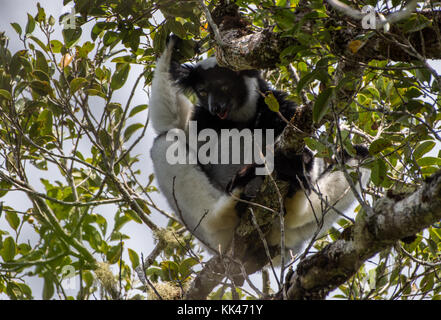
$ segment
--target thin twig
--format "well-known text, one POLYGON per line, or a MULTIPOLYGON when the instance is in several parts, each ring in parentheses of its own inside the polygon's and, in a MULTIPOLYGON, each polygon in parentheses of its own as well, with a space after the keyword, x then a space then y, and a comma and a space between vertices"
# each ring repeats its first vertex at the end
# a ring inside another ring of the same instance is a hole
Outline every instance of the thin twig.
POLYGON ((200 0, 200 6, 209 24, 213 31, 214 37, 219 47, 221 47, 221 48, 225 46, 225 44, 220 34, 218 26, 216 24, 213 19, 209 10, 207 6, 205 5, 204 0, 200 0))

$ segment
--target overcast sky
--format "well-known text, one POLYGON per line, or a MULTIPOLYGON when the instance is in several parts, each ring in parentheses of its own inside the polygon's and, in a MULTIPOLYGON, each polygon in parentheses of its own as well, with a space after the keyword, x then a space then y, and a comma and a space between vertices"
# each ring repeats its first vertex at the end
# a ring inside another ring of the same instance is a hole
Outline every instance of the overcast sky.
MULTIPOLYGON (((58 16, 63 13, 63 0, 0 0, 1 7, 0 14, 0 31, 5 31, 10 40, 9 48, 12 53, 23 48, 17 34, 11 26, 10 22, 18 22, 24 31, 27 20, 27 12, 35 15, 37 11, 36 5, 38 1, 46 12, 47 16, 52 15, 57 19, 56 29, 53 38, 61 40, 61 28, 58 24, 58 16)), ((153 246, 152 235, 149 229, 143 224, 137 224, 131 221, 121 230, 132 238, 124 241, 126 248, 134 249, 141 257, 141 252, 145 257, 149 254, 153 246)), ((148 181, 149 174, 153 172, 149 154, 154 135, 152 131, 148 130, 144 138, 131 153, 134 154, 141 154, 140 161, 137 165, 143 172, 141 183, 148 181)), ((125 104, 135 80, 142 71, 143 67, 132 65, 130 75, 125 86, 114 94, 113 101, 125 104)), ((34 188, 44 190, 40 181, 41 177, 54 181, 58 179, 64 181, 56 168, 50 167, 48 172, 35 170, 35 174, 29 174, 31 184, 34 188)), ((30 202, 23 193, 10 192, 1 200, 18 210, 26 210, 31 206, 30 202)), ((148 103, 147 94, 142 90, 144 83, 140 84, 132 101, 132 106, 148 103)), ((35 243, 38 239, 37 235, 30 227, 24 228, 18 241, 35 243)), ((111 206, 105 206, 94 211, 108 217, 108 230, 112 230, 113 224, 113 215, 116 211, 111 206)), ((33 278, 27 280, 33 289, 34 298, 41 298, 43 284, 41 280, 33 278)), ((151 194, 160 207, 170 212, 169 207, 161 196, 157 194, 151 194)), ((153 211, 152 220, 163 227, 167 221, 161 215, 153 211)), ((83 34, 80 43, 90 40, 90 26, 83 26, 83 34)), ((131 121, 144 123, 147 115, 144 111, 136 116, 138 117, 131 121)), ((88 155, 89 145, 83 144, 81 152, 88 155)), ((0 221, 3 229, 6 223, 3 217, 0 221)), ((103 104, 103 99, 96 98, 96 103, 103 104)), ((125 249, 124 253, 127 262, 127 249, 125 249)), ((35 34, 41 34, 36 29, 35 34)))

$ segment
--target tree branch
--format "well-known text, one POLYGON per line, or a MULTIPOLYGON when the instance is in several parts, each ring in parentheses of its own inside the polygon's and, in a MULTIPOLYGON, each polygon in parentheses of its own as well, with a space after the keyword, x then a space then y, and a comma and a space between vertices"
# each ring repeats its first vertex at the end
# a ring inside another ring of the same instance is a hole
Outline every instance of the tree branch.
POLYGON ((437 222, 441 219, 441 170, 434 175, 417 191, 400 200, 389 198, 380 199, 374 207, 374 213, 370 216, 363 214, 359 214, 347 240, 340 239, 330 244, 322 250, 300 262, 296 270, 286 283, 286 295, 288 299, 324 299, 329 292, 348 280, 367 259, 405 237, 410 236, 437 222))
MULTIPOLYGON (((237 6, 226 1, 220 1, 220 4, 212 12, 213 20, 218 29, 213 35, 217 43, 223 43, 216 49, 216 57, 220 65, 226 66, 234 70, 275 68, 281 61, 280 54, 284 49, 292 46, 301 45, 296 39, 282 32, 273 32, 272 28, 266 28, 257 30, 252 30, 237 11, 237 6)), ((390 37, 384 37, 382 32, 376 31, 377 29, 364 29, 360 20, 363 16, 361 12, 354 9, 350 9, 358 14, 348 16, 346 11, 337 9, 329 5, 327 24, 331 37, 330 41, 332 53, 351 60, 365 63, 375 59, 389 59, 395 61, 409 62, 416 59, 406 52, 390 37), (348 50, 351 43, 362 36, 363 46, 355 52, 348 50)), ((430 22, 417 31, 405 30, 401 25, 395 24, 391 26, 389 33, 403 39, 408 39, 417 52, 427 59, 441 59, 441 39, 436 36, 436 31, 441 29, 441 11, 425 11, 414 13, 422 16, 430 22)), ((415 1, 411 1, 408 6, 384 19, 377 22, 382 26, 386 23, 394 23, 409 18, 414 7, 415 1)), ((304 5, 299 5, 293 13, 295 23, 300 22, 303 17, 314 10, 304 5)), ((307 24, 302 24, 302 32, 313 33, 312 27, 307 24)), ((330 1, 334 5, 338 1, 330 1)))

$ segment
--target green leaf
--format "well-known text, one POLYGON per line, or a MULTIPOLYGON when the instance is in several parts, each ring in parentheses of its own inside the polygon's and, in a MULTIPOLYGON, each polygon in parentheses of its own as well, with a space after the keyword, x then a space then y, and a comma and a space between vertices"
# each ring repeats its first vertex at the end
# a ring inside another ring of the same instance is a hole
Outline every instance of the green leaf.
POLYGON ((49 74, 49 67, 45 56, 42 51, 36 50, 36 69, 38 69, 46 73, 47 74, 49 74))
POLYGON ((166 43, 167 37, 169 34, 168 30, 167 25, 164 25, 164 27, 159 29, 156 33, 152 34, 152 37, 154 34, 153 41, 153 48, 155 52, 162 52, 162 51, 164 48, 166 43))
POLYGON ((180 38, 184 38, 187 36, 187 32, 181 22, 174 19, 169 19, 167 22, 167 26, 172 33, 176 35, 180 38))
POLYGON ((145 271, 145 275, 155 281, 158 277, 162 277, 163 273, 163 270, 160 268, 156 266, 152 266, 145 271))
POLYGON ((404 32, 411 33, 419 31, 431 25, 432 23, 430 20, 422 15, 413 15, 402 23, 404 32))
POLYGON ((98 96, 104 99, 106 99, 106 94, 103 92, 99 90, 93 89, 87 89, 85 90, 88 95, 94 96, 98 96))
POLYGON ((129 118, 132 117, 138 113, 143 111, 148 108, 148 105, 146 104, 141 104, 143 105, 139 105, 135 107, 131 110, 129 114, 129 118))
POLYGON ((6 214, 6 219, 10 226, 16 231, 20 224, 20 219, 17 214, 16 212, 12 211, 7 211, 6 214))
POLYGON ((137 123, 133 124, 128 127, 127 128, 124 133, 124 141, 128 141, 135 132, 140 129, 144 127, 144 125, 140 123, 137 123))
POLYGON ((277 23, 278 26, 283 30, 288 30, 292 28, 295 24, 296 23, 296 19, 294 13, 288 10, 276 10, 275 12, 275 16, 277 23))
POLYGON ((371 171, 371 179, 373 183, 377 186, 381 186, 382 182, 384 181, 386 177, 387 169, 385 162, 381 159, 377 159, 373 164, 371 171))
POLYGON ((108 147, 109 149, 112 144, 112 141, 109 133, 104 129, 103 129, 99 131, 98 134, 100 142, 103 146, 103 147, 107 149, 108 147))
POLYGON ((25 32, 26 34, 30 34, 34 31, 35 27, 35 21, 33 17, 28 12, 27 16, 28 16, 27 26, 26 24, 25 32))
POLYGON ((192 267, 198 264, 200 262, 196 259, 191 257, 191 258, 186 259, 180 263, 179 267, 179 271, 182 276, 184 279, 191 275, 192 271, 192 267))
POLYGON ((54 294, 54 284, 52 280, 50 275, 45 275, 44 279, 44 283, 42 296, 44 300, 49 300, 54 294))
POLYGON ((31 89, 37 94, 41 96, 52 95, 53 95, 53 90, 49 83, 46 81, 37 80, 33 80, 30 85, 31 89))
POLYGON ((427 243, 430 251, 432 255, 436 257, 436 255, 437 257, 439 252, 438 248, 437 243, 431 239, 427 239, 427 243))
POLYGON ((70 48, 76 44, 79 40, 81 36, 82 32, 82 31, 81 27, 78 27, 74 29, 64 29, 63 28, 62 33, 66 48, 70 48))
POLYGON ((267 105, 271 111, 275 112, 279 112, 279 107, 280 109, 279 103, 275 97, 273 93, 274 92, 270 92, 265 96, 264 100, 267 105))
POLYGON ((44 10, 40 5, 40 3, 37 3, 38 12, 36 18, 37 22, 44 22, 46 19, 46 14, 44 10))
POLYGON ((124 43, 125 45, 129 45, 129 46, 134 52, 138 50, 140 41, 140 39, 143 35, 143 33, 142 29, 139 28, 130 32, 126 40, 129 41, 124 43))
POLYGON ((117 122, 119 122, 124 114, 123 108, 122 108, 120 103, 116 103, 112 102, 107 104, 106 108, 110 113, 114 114, 116 123, 117 122))
POLYGON ((369 271, 369 286, 371 290, 374 290, 376 287, 376 269, 372 269, 370 270, 369 271))
POLYGON ((138 254, 133 250, 129 248, 128 249, 129 259, 130 259, 132 266, 133 269, 136 269, 140 264, 140 262, 138 254))
POLYGON ((23 57, 26 55, 26 50, 21 50, 19 51, 18 51, 12 56, 11 61, 9 66, 9 70, 12 77, 15 77, 19 72, 22 66, 23 59, 27 61, 27 59, 23 57))
POLYGON ((22 30, 21 26, 17 23, 11 23, 11 25, 18 34, 20 35, 22 34, 22 30))
POLYGON ((84 282, 86 286, 87 287, 91 287, 93 284, 95 279, 93 275, 90 271, 86 270, 83 270, 82 273, 82 277, 84 282))
POLYGON ((320 93, 315 102, 313 108, 313 121, 316 123, 320 122, 323 117, 327 114, 330 104, 334 89, 334 87, 329 87, 320 93))
POLYGON ((308 138, 304 138, 305 144, 312 150, 317 151, 317 152, 316 156, 321 157, 330 157, 330 154, 328 148, 321 142, 315 139, 307 137, 308 138))
POLYGON ((34 36, 29 36, 30 40, 31 39, 38 44, 40 48, 42 48, 45 52, 49 50, 48 49, 47 47, 41 40, 34 36))
POLYGON ((23 243, 19 244, 17 248, 17 252, 22 255, 25 255, 29 253, 32 249, 32 247, 27 243, 23 243))
POLYGON ((129 209, 124 212, 126 216, 127 216, 132 220, 139 224, 142 224, 142 221, 135 211, 134 211, 130 209, 129 209))
POLYGON ((415 69, 415 74, 418 80, 422 82, 425 82, 430 83, 430 81, 432 76, 431 72, 428 69, 424 68, 419 68, 415 69))
POLYGON ((93 27, 91 33, 91 37, 94 42, 98 36, 105 30, 113 29, 116 28, 117 24, 114 22, 109 22, 111 21, 106 22, 102 21, 98 21, 93 27))
POLYGON ((19 282, 15 283, 15 284, 19 289, 24 297, 24 298, 29 299, 33 299, 32 292, 31 288, 27 285, 23 283, 19 282))
POLYGON ((419 97, 423 94, 422 93, 419 88, 413 87, 409 87, 404 96, 410 99, 419 97))
POLYGON ((178 278, 179 271, 179 267, 176 262, 172 261, 162 261, 160 265, 163 272, 162 276, 164 281, 166 281, 177 280, 178 278))
POLYGON ((369 152, 371 155, 375 155, 381 152, 392 145, 391 141, 381 138, 372 142, 370 146, 369 147, 369 152))
POLYGON ((0 97, 2 97, 8 100, 12 100, 12 97, 10 92, 6 90, 2 89, 0 89, 0 97))
POLYGON ((71 93, 73 94, 81 88, 85 86, 88 82, 88 80, 80 77, 81 78, 76 78, 71 81, 70 83, 71 93))
POLYGON ((55 22, 55 18, 51 15, 50 14, 48 21, 49 25, 54 26, 56 21, 55 22))
POLYGON ((42 135, 52 136, 53 124, 53 115, 51 111, 47 109, 41 112, 38 117, 38 121, 40 121, 42 125, 39 129, 40 135, 44 136, 42 135))
POLYGON ((58 40, 51 40, 50 43, 51 48, 54 53, 60 53, 63 46, 63 43, 58 40))
POLYGON ((421 143, 415 148, 415 149, 413 153, 414 158, 417 160, 423 156, 425 154, 432 150, 436 144, 434 141, 425 141, 421 143))
POLYGON ((131 220, 128 216, 124 215, 121 215, 121 213, 117 213, 119 214, 115 215, 114 222, 114 227, 113 232, 118 232, 125 224, 131 220))
POLYGON ((135 200, 139 206, 143 211, 145 214, 149 215, 151 212, 148 206, 147 205, 145 200, 138 198, 135 199, 135 200))
POLYGON ((128 64, 117 64, 117 68, 112 77, 110 86, 112 90, 117 90, 121 88, 125 83, 128 77, 128 76, 130 69, 130 65, 128 64))
POLYGON ((40 70, 36 70, 32 72, 33 77, 34 77, 38 80, 40 80, 44 82, 48 82, 49 84, 50 79, 47 73, 44 72, 40 70))
POLYGON ((371 95, 371 96, 377 100, 381 100, 379 90, 378 92, 377 88, 373 87, 368 87, 367 90, 371 95))
POLYGON ((425 157, 417 160, 417 164, 422 167, 433 166, 441 166, 441 158, 433 157, 425 157))
POLYGON ((298 95, 302 89, 303 90, 304 87, 316 79, 318 75, 318 71, 316 70, 313 71, 309 73, 308 73, 301 78, 298 83, 296 88, 298 95))
POLYGON ((95 45, 95 44, 89 41, 86 41, 81 48, 79 47, 77 47, 77 52, 78 56, 83 58, 87 58, 88 54, 94 49, 95 45))
POLYGON ((115 263, 120 259, 122 251, 121 244, 117 244, 117 245, 111 247, 107 253, 106 256, 107 260, 110 264, 114 264, 115 263))
POLYGON ((175 1, 164 1, 160 8, 161 12, 166 16, 170 16, 187 18, 192 16, 194 14, 193 11, 195 7, 195 4, 190 2, 186 2, 186 4, 177 6, 175 1))
POLYGON ((109 46, 116 42, 117 41, 119 41, 119 35, 117 32, 113 31, 107 31, 104 36, 103 39, 103 43, 105 46, 109 46))
POLYGON ((11 237, 7 237, 3 242, 3 247, 1 251, 1 255, 3 259, 5 262, 9 262, 12 261, 15 256, 16 252, 16 245, 13 238, 11 237))
MULTIPOLYGON (((433 291, 434 281, 434 274, 433 272, 426 275, 425 275, 421 281, 420 286, 422 292, 431 292, 432 289, 433 291)), ((436 254, 435 255, 436 257, 436 254)))

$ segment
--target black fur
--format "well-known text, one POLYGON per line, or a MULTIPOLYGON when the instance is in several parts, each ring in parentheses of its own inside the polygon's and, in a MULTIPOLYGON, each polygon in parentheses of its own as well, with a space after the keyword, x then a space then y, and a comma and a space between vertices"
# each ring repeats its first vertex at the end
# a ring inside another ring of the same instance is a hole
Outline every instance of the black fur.
MULTIPOLYGON (((198 131, 209 128, 218 131, 222 129, 274 129, 275 139, 279 136, 287 124, 279 114, 270 110, 264 100, 265 94, 272 93, 279 103, 279 110, 285 119, 290 119, 294 114, 297 105, 288 99, 285 93, 271 88, 269 84, 260 77, 260 72, 256 70, 249 70, 236 72, 226 68, 217 66, 205 69, 201 66, 194 66, 187 64, 181 65, 173 61, 170 72, 173 79, 182 90, 196 93, 198 100, 191 119, 197 122, 198 131), (250 94, 246 85, 244 77, 255 78, 258 83, 258 95, 256 111, 252 118, 241 121, 234 121, 221 118, 210 110, 206 97, 202 97, 199 92, 200 88, 213 93, 215 99, 229 103, 229 100, 235 100, 235 106, 242 106, 250 94), (219 89, 224 85, 228 86, 228 90, 224 93, 219 89)), ((292 196, 296 191, 302 188, 309 189, 309 183, 304 173, 312 170, 313 156, 309 150, 305 149, 304 153, 289 158, 277 151, 274 159, 275 170, 279 179, 290 181, 291 185, 288 196, 292 196)), ((238 170, 237 175, 233 176, 227 187, 227 191, 231 191, 233 187, 244 186, 256 177, 250 173, 254 172, 255 166, 251 165, 238 170)), ((203 168, 209 176, 209 171, 203 168)))

